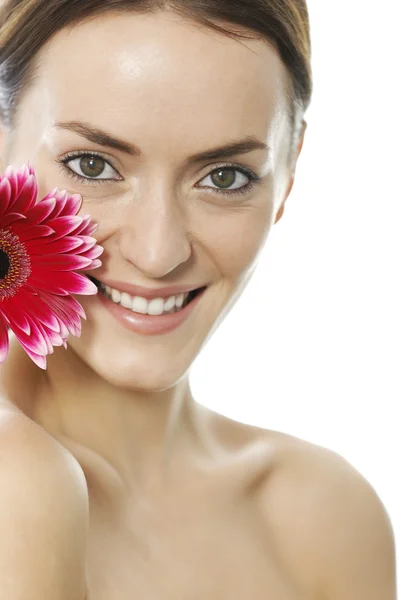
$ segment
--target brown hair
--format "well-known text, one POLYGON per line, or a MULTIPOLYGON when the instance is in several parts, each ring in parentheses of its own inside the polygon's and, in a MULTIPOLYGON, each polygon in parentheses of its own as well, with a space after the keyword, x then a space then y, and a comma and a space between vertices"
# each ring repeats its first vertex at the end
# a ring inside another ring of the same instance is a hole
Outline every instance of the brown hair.
POLYGON ((144 14, 162 10, 171 10, 177 14, 235 39, 266 38, 276 47, 290 75, 290 87, 287 91, 287 99, 293 142, 300 130, 304 115, 311 101, 312 87, 310 26, 306 0, 6 0, 0 11, 0 117, 6 127, 12 127, 21 92, 33 81, 35 70, 34 57, 41 48, 53 35, 64 27, 76 24, 86 18, 102 14, 108 11, 131 11, 144 14), (229 23, 229 27, 218 25, 217 21, 229 23))

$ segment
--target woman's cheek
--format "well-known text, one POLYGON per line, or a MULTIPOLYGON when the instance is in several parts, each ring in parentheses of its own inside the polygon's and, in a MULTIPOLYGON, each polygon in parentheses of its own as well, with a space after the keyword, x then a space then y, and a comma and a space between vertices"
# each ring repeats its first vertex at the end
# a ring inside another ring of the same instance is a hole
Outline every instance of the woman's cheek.
POLYGON ((264 204, 244 206, 238 212, 227 212, 223 218, 211 220, 207 231, 207 237, 210 243, 208 248, 210 252, 210 245, 214 246, 211 253, 223 272, 229 272, 233 275, 243 272, 253 265, 264 245, 268 236, 272 223, 272 210, 266 201, 264 204))

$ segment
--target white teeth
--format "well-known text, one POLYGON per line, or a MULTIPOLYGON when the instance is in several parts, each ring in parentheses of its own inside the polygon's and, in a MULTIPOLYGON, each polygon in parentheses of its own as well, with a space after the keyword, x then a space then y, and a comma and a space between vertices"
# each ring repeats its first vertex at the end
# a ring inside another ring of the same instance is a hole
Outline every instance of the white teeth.
POLYGON ((133 299, 132 305, 132 309, 134 312, 138 312, 142 314, 147 314, 148 308, 148 301, 144 298, 136 296, 133 299))
POLYGON ((121 294, 121 299, 120 303, 123 307, 127 308, 132 309, 132 297, 128 294, 124 292, 124 293, 121 294))
POLYGON ((182 307, 185 297, 185 294, 181 294, 177 296, 175 302, 177 307, 180 308, 182 307))
POLYGON ((161 315, 164 311, 164 300, 161 298, 156 298, 151 301, 148 305, 148 314, 156 316, 161 315))
POLYGON ((112 289, 111 294, 112 300, 116 303, 120 303, 121 299, 121 292, 115 289, 112 289))
POLYGON ((165 302, 164 309, 166 311, 168 311, 172 309, 175 305, 175 296, 172 296, 168 298, 169 299, 165 302))
POLYGON ((150 301, 149 301, 142 297, 138 296, 133 297, 129 294, 107 286, 100 284, 101 289, 113 302, 121 305, 122 306, 135 312, 157 316, 167 313, 169 314, 181 309, 189 296, 189 292, 180 294, 175 296, 170 296, 166 301, 162 298, 156 298, 150 301))

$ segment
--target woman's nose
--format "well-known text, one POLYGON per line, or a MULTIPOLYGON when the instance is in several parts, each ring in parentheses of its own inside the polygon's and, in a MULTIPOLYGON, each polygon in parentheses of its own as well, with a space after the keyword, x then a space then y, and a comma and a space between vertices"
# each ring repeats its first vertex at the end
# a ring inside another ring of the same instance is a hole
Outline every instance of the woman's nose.
POLYGON ((191 252, 190 236, 187 227, 186 220, 177 202, 173 200, 164 201, 159 198, 155 200, 140 202, 131 207, 120 230, 120 251, 123 257, 141 271, 151 278, 160 278, 168 274, 190 258, 191 252))

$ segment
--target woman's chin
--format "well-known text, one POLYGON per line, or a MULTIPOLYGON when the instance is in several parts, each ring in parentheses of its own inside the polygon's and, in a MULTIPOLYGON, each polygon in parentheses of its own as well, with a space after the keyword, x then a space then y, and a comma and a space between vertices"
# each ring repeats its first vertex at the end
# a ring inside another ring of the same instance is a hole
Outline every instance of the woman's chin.
POLYGON ((107 345, 99 341, 88 346, 85 341, 85 337, 69 339, 67 354, 72 351, 74 355, 74 361, 79 360, 84 368, 88 368, 94 374, 114 387, 152 392, 159 391, 172 387, 187 374, 195 357, 190 355, 187 347, 184 353, 175 354, 167 347, 159 345, 156 352, 146 351, 142 346, 119 348, 114 337, 113 343, 107 345))
POLYGON ((154 367, 152 371, 147 368, 144 370, 134 365, 122 370, 120 366, 116 366, 112 369, 103 365, 95 364, 92 368, 101 379, 114 387, 134 391, 153 393, 162 391, 173 387, 187 374, 188 370, 182 373, 182 370, 174 372, 170 369, 162 371, 160 368, 154 367))

